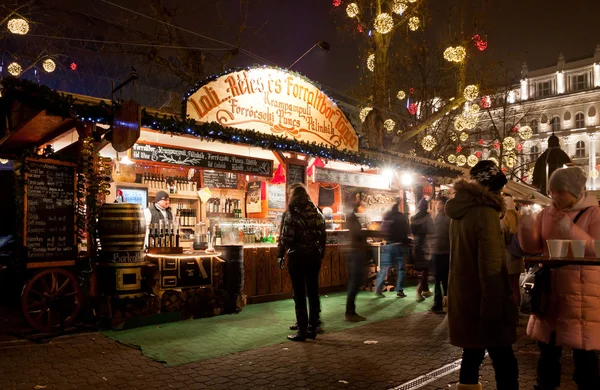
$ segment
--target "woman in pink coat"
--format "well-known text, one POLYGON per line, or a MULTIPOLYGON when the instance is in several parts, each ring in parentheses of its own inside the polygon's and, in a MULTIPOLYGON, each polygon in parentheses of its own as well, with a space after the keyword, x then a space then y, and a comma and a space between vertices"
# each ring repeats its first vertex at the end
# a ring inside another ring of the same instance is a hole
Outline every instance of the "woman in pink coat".
MULTIPOLYGON (((539 342, 540 356, 537 371, 537 389, 554 389, 559 387, 561 374, 560 360, 563 346, 572 347, 575 367, 574 379, 580 389, 600 389, 600 378, 596 350, 600 350, 600 266, 567 266, 552 270, 552 281, 549 312, 542 317, 534 315, 530 317, 527 334, 539 342)), ((600 240, 600 210, 597 199, 585 191, 586 177, 581 169, 574 167, 557 169, 552 175, 549 181, 550 194, 553 200, 553 205, 545 209, 534 219, 530 216, 524 216, 519 227, 519 237, 522 248, 526 253, 541 253, 548 254, 546 239, 586 240, 585 257, 595 257, 594 240, 600 240)))

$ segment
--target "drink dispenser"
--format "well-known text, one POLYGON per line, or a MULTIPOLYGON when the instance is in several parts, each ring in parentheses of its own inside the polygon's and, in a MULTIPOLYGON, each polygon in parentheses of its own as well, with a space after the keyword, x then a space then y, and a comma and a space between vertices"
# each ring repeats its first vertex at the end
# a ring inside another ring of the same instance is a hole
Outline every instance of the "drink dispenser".
POLYGON ((208 227, 202 220, 195 225, 195 237, 193 245, 193 250, 204 250, 208 248, 208 227))

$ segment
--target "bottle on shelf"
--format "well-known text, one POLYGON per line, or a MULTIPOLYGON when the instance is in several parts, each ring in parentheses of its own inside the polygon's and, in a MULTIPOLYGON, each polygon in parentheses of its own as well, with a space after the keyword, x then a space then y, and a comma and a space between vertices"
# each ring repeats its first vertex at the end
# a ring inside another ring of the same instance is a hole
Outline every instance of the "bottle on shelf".
POLYGON ((177 229, 175 236, 175 247, 179 247, 180 245, 180 237, 179 226, 178 224, 177 229))
POLYGON ((155 243, 155 227, 153 223, 149 228, 148 246, 149 248, 153 248, 156 246, 155 243))

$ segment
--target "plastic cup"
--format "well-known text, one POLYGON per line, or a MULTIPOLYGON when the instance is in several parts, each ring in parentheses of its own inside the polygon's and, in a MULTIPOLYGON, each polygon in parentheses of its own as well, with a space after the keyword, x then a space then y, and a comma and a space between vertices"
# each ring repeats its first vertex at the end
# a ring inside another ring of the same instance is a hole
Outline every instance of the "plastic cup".
POLYGON ((563 258, 567 257, 568 250, 569 246, 569 240, 547 240, 547 243, 549 251, 549 256, 552 258, 563 258))
POLYGON ((571 249, 573 254, 574 259, 575 258, 581 258, 585 257, 585 251, 586 241, 584 240, 570 240, 571 249))
POLYGON ((600 258, 600 240, 594 240, 594 247, 596 255, 596 258, 600 258))

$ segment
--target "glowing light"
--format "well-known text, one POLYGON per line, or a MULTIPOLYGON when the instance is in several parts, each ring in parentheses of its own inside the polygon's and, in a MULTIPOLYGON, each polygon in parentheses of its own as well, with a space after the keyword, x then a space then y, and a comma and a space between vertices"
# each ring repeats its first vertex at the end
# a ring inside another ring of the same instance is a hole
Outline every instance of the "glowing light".
POLYGON ((414 16, 410 18, 408 22, 408 26, 411 31, 416 31, 419 29, 420 25, 420 20, 418 17, 414 16))
POLYGON ((489 108, 491 105, 491 98, 489 96, 485 96, 481 98, 481 104, 483 108, 489 108))
POLYGON ((500 149, 500 145, 499 141, 494 141, 493 146, 496 149, 500 149))
POLYGON ((407 6, 404 1, 400 0, 394 0, 392 7, 392 12, 397 13, 395 14, 402 15, 406 10, 407 6))
POLYGON ((512 137, 507 137, 503 140, 502 144, 505 150, 509 151, 514 150, 516 146, 516 142, 514 138, 512 137))
POLYGON ((4 159, 0 158, 0 164, 8 164, 9 160, 8 159, 4 159))
POLYGON ((487 47, 488 43, 481 38, 480 35, 476 34, 472 37, 472 40, 474 44, 479 51, 484 51, 487 47))
POLYGON ((479 145, 483 146, 484 144, 484 140, 482 139, 481 138, 478 142, 479 145))
POLYGON ((599 171, 596 169, 594 169, 590 171, 590 175, 593 179, 597 179, 600 175, 599 176, 599 171))
POLYGON ((460 135, 460 139, 463 143, 464 142, 468 139, 469 135, 465 132, 462 132, 460 135))
POLYGON ((520 152, 521 151, 523 150, 523 145, 520 143, 518 143, 515 148, 516 150, 520 152))
POLYGON ((462 150, 463 149, 462 146, 458 145, 456 148, 456 153, 460 153, 462 150))
POLYGON ((391 15, 387 13, 382 13, 376 16, 374 23, 374 27, 377 32, 381 34, 386 34, 388 33, 393 29, 394 23, 393 19, 391 15))
POLYGON ((7 24, 7 28, 11 33, 19 35, 23 35, 27 34, 29 30, 29 26, 28 22, 24 19, 20 18, 13 18, 15 19, 10 19, 7 24))
POLYGON ((127 155, 124 155, 124 156, 120 158, 120 164, 127 165, 132 165, 135 163, 132 160, 131 161, 127 155))
POLYGON ((463 155, 459 155, 456 160, 456 164, 459 166, 464 166, 467 162, 467 158, 463 155))
POLYGON ((499 166, 499 162, 496 158, 492 157, 490 157, 486 160, 491 161, 496 165, 499 166))
POLYGON ((465 129, 466 127, 465 120, 463 116, 461 115, 459 116, 457 116, 454 121, 454 126, 456 131, 461 131, 465 129))
POLYGON ((437 142, 433 136, 429 135, 428 135, 423 138, 423 140, 422 138, 421 145, 425 151, 430 151, 434 149, 437 144, 437 142))
POLYGON ((482 157, 482 153, 481 151, 477 151, 475 154, 475 155, 477 158, 481 158, 482 157))
POLYGON ((477 104, 471 104, 468 109, 469 113, 476 114, 480 112, 480 106, 477 104))
POLYGON ((412 185, 414 180, 412 174, 408 173, 404 173, 401 178, 401 183, 403 186, 408 187, 412 185))
POLYGON ((347 14, 350 18, 354 18, 355 17, 359 14, 359 8, 357 4, 355 3, 351 3, 347 6, 346 10, 347 14))
POLYGON ((519 135, 522 139, 527 140, 531 138, 533 134, 531 127, 526 125, 527 126, 522 126, 519 130, 519 135))
POLYGON ((452 164, 456 163, 456 156, 454 154, 450 154, 447 158, 447 161, 452 164))
POLYGON ((384 168, 381 174, 381 176, 382 176, 389 181, 390 180, 392 179, 394 173, 392 169, 388 168, 384 168))
POLYGON ((56 66, 55 62, 51 59, 47 59, 43 61, 42 65, 44 70, 49 73, 53 72, 56 68, 56 66))
POLYGON ((417 113, 418 109, 418 107, 416 103, 411 103, 408 108, 408 110, 411 115, 415 115, 417 113))
POLYGON ((341 5, 342 1, 340 0, 333 0, 333 6, 335 7, 339 7, 341 5))
POLYGON ((515 160, 514 157, 510 156, 508 156, 504 158, 505 163, 506 167, 511 168, 513 168, 515 164, 515 160))
POLYGON ((468 101, 472 101, 476 99, 478 97, 479 93, 479 87, 475 85, 468 85, 465 89, 463 93, 463 95, 468 101))
POLYGON ((470 167, 474 167, 478 162, 479 161, 477 157, 474 155, 470 155, 467 159, 467 163, 470 167))
POLYGON ((365 107, 360 111, 359 116, 360 119, 362 123, 363 122, 367 119, 366 118, 368 115, 373 109, 372 107, 365 107))
POLYGON ((368 58, 367 59, 367 67, 372 73, 375 69, 375 54, 370 54, 368 58))
POLYGON ((15 62, 12 63, 7 66, 7 71, 13 76, 18 76, 20 75, 22 71, 22 66, 15 62))
POLYGON ((451 136, 450 134, 451 141, 456 142, 458 139, 458 135, 457 137, 456 133, 451 133, 451 136))
POLYGON ((74 71, 77 70, 77 64, 73 62, 73 63, 70 64, 70 69, 74 71))
POLYGON ((447 61, 451 62, 460 63, 464 60, 466 56, 466 52, 465 48, 461 46, 453 47, 452 46, 447 48, 444 52, 444 57, 447 61))
POLYGON ((387 131, 390 132, 394 129, 396 124, 394 120, 390 119, 388 119, 384 121, 384 126, 387 131))
POLYGON ((400 100, 402 100, 406 98, 406 93, 402 90, 400 90, 397 94, 397 98, 400 100))

